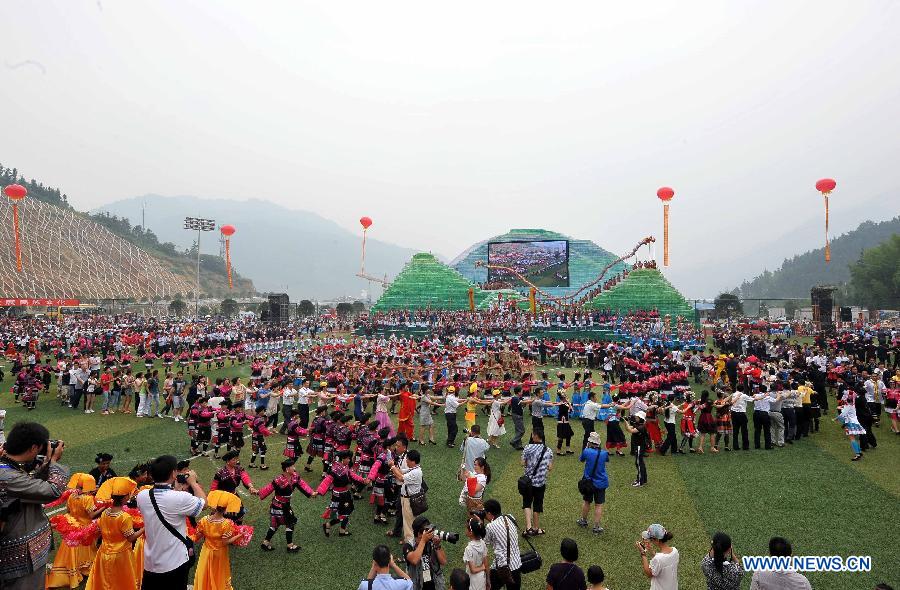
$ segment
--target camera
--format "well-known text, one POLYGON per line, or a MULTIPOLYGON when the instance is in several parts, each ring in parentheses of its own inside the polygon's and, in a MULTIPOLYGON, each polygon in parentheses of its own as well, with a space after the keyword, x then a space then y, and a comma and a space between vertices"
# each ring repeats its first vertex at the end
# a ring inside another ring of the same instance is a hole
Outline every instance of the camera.
POLYGON ((477 509, 469 512, 470 515, 479 519, 483 521, 486 520, 486 513, 484 509, 477 509))
POLYGON ((57 449, 60 443, 60 441, 56 439, 50 439, 48 442, 49 448, 49 452, 51 453, 57 449))
POLYGON ((434 537, 439 539, 453 544, 457 543, 460 537, 459 533, 447 532, 436 529, 433 525, 426 530, 432 533, 434 537))
POLYGON ((187 484, 188 474, 177 474, 176 477, 176 481, 180 484, 187 484))

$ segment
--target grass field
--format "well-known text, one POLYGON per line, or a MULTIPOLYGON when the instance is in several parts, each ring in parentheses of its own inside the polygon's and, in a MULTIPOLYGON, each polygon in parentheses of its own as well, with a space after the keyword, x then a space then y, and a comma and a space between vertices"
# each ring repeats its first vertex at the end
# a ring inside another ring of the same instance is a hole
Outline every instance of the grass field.
MULTIPOLYGON (((851 463, 849 447, 839 427, 826 417, 819 434, 783 450, 648 458, 649 485, 641 490, 629 487, 635 473, 631 458, 612 457, 603 535, 597 537, 575 525, 581 501, 575 486, 581 472, 577 456, 556 458, 549 482, 542 526, 548 533, 534 542, 544 559, 545 569, 525 577, 523 587, 532 590, 543 589, 547 566, 558 560, 559 539, 568 536, 580 542, 582 567, 600 563, 606 572, 609 585, 617 590, 634 590, 648 588, 634 544, 640 531, 652 522, 661 522, 675 534, 673 545, 681 551, 680 588, 690 590, 706 588, 698 563, 708 548, 710 534, 719 529, 732 535, 737 553, 766 555, 768 538, 776 534, 788 537, 799 555, 872 555, 873 571, 868 574, 808 574, 815 589, 871 589, 880 581, 900 587, 895 528, 900 505, 899 437, 891 434, 886 423, 878 430, 879 447, 861 462, 851 463)), ((268 503, 246 497, 247 523, 256 525, 257 534, 250 547, 231 549, 235 588, 282 588, 300 585, 311 590, 354 589, 368 570, 372 546, 385 541, 385 527, 371 524, 372 507, 359 501, 350 523, 351 538, 323 537, 320 517, 328 499, 310 499, 297 495, 293 504, 299 520, 294 538, 303 548, 299 554, 285 554, 283 532, 274 538, 278 552, 268 554, 258 548, 267 524, 268 503)), ((167 419, 135 419, 133 415, 87 415, 59 406, 51 393, 39 402, 37 410, 27 413, 11 402, 9 375, 1 387, 0 406, 8 410, 7 429, 23 418, 40 421, 68 444, 64 462, 78 470, 88 471, 98 450, 115 454, 114 467, 123 475, 135 463, 166 452, 188 457, 186 427, 167 419)), ((424 474, 430 486, 428 516, 441 530, 462 531, 464 512, 456 503, 460 487, 454 476, 461 455, 441 445, 422 448, 424 474)), ((494 478, 487 491, 522 522, 516 481, 520 474, 519 457, 504 441, 504 448, 488 452, 494 478)), ((258 488, 276 475, 285 437, 274 435, 269 442, 269 472, 250 471, 258 488)), ((205 456, 191 463, 206 487, 218 464, 205 456)), ((465 538, 447 548, 451 566, 461 566, 465 538)), ((211 372, 210 376, 248 374, 247 366, 211 372)), ((555 430, 548 418, 549 444, 555 444, 555 430)), ((438 441, 443 441, 442 420, 438 420, 438 441)), ((245 448, 244 464, 249 463, 249 449, 245 448)), ((746 574, 743 588, 749 588, 750 576, 746 574)), ((306 480, 317 484, 317 472, 306 480)), ((580 442, 580 425, 574 426, 580 442)))

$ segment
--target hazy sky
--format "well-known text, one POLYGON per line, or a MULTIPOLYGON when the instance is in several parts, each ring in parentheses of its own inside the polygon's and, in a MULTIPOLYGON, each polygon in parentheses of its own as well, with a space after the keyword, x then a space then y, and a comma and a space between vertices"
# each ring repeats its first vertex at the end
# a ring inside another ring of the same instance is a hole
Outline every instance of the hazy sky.
MULTIPOLYGON (((293 208, 313 210, 356 231, 361 214, 373 217, 378 238, 453 257, 469 244, 514 227, 544 227, 594 241, 622 253, 646 234, 661 234, 661 206, 654 193, 661 184, 673 186, 672 272, 691 272, 717 261, 733 246, 747 252, 822 211, 813 183, 823 175, 838 178, 833 211, 839 228, 841 209, 889 193, 900 211, 897 174, 900 138, 900 7, 895 1, 489 2, 338 2, 2 0, 0 13, 3 24, 0 107, 4 119, 0 161, 65 190, 80 210, 145 193, 267 199, 293 208)), ((690 294, 683 273, 677 283, 690 294)))

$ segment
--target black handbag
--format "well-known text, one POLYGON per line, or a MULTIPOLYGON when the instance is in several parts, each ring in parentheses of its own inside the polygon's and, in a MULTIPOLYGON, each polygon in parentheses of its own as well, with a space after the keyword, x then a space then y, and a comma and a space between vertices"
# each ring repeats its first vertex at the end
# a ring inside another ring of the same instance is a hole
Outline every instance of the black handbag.
POLYGON ((595 488, 593 482, 593 477, 595 476, 600 457, 599 449, 598 451, 594 466, 590 477, 582 477, 578 483, 578 490, 583 496, 587 496, 593 493, 595 488))
POLYGON ((409 495, 409 501, 411 510, 413 515, 417 516, 427 511, 428 507, 427 497, 426 495, 428 488, 427 484, 423 480, 420 491, 414 494, 409 495))
MULTIPOLYGON (((522 574, 527 574, 539 570, 542 566, 542 558, 528 537, 524 537, 530 548, 527 552, 520 553, 520 557, 521 565, 518 571, 522 574)), ((510 562, 509 556, 511 538, 508 523, 506 519, 512 520, 514 524, 518 525, 512 515, 507 514, 503 518, 507 536, 507 570, 510 562)))
POLYGON ((165 519, 158 506, 154 493, 155 489, 151 489, 148 493, 155 512, 162 524, 169 532, 183 543, 187 551, 188 557, 187 564, 187 568, 191 569, 196 562, 195 544, 192 540, 184 536, 165 519))
POLYGON ((541 464, 548 447, 544 445, 542 452, 530 475, 526 473, 519 477, 517 484, 519 493, 524 496, 530 493, 533 478, 536 474, 541 464))

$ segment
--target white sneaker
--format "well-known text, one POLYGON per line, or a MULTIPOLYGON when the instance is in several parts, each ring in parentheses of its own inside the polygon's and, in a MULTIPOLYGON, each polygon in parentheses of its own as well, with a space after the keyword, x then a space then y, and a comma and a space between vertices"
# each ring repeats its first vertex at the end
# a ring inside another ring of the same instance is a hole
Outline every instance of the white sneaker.
POLYGON ((142 418, 145 416, 142 414, 136 414, 136 418, 142 418))
POLYGON ((85 410, 84 412, 85 414, 89 414, 91 413, 90 410, 85 410))

